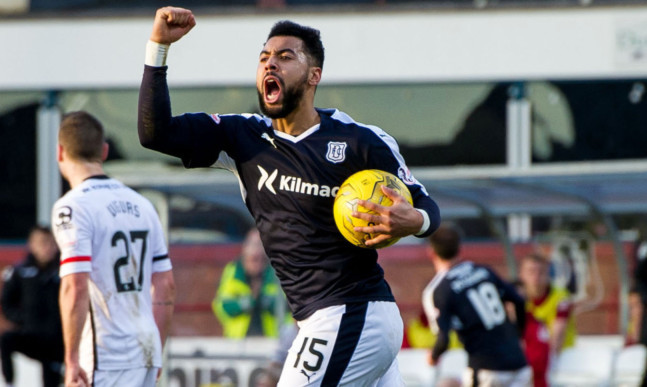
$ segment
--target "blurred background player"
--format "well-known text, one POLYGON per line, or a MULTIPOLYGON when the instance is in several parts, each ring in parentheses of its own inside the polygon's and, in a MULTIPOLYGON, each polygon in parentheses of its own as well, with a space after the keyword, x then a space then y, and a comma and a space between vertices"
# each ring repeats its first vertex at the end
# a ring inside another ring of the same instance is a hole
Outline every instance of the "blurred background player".
MULTIPOLYGON (((523 337, 523 348, 528 362, 533 372, 533 387, 544 387, 548 386, 548 381, 550 368, 549 367, 551 358, 550 343, 550 335, 547 326, 542 322, 537 320, 530 310, 526 309, 525 318, 525 327, 523 337)), ((521 281, 517 280, 513 284, 520 295, 526 299, 525 291, 521 281)), ((516 311, 508 307, 508 311, 516 320, 516 311)))
MULTIPOLYGON (((519 276, 526 299, 526 310, 533 316, 535 320, 548 328, 549 340, 550 362, 547 366, 549 370, 555 359, 564 348, 572 347, 575 343, 576 334, 572 300, 569 290, 552 285, 549 273, 550 263, 544 256, 538 253, 533 253, 523 257, 520 264, 519 276)), ((538 351, 543 351, 542 345, 538 351)), ((543 372, 540 368, 536 372, 543 372)), ((534 349, 528 348, 529 352, 534 349)))
POLYGON ((520 345, 520 335, 525 326, 524 300, 511 285, 504 282, 489 268, 459 258, 461 240, 459 232, 449 225, 442 225, 429 239, 433 252, 433 260, 437 273, 423 292, 423 304, 438 337, 430 355, 430 364, 436 364, 449 345, 449 331, 455 329, 468 355, 468 367, 463 378, 463 386, 530 386, 532 382, 532 372, 527 363, 520 345), (504 302, 513 302, 517 317, 517 326, 513 325, 507 315, 504 302))
POLYGON ((325 52, 318 30, 288 21, 277 22, 272 28, 258 57, 256 80, 259 104, 264 116, 253 114, 188 114, 172 117, 165 62, 169 46, 187 34, 196 23, 194 15, 187 9, 167 7, 157 10, 147 50, 139 98, 138 135, 143 146, 180 158, 188 168, 210 167, 225 168, 235 173, 240 182, 246 205, 254 218, 266 251, 281 283, 294 317, 298 321, 299 331, 289 352, 279 385, 291 386, 352 384, 398 386, 403 384, 397 364, 396 356, 402 344, 403 323, 392 293, 386 281, 375 250, 358 248, 348 243, 335 226, 332 210, 336 189, 352 174, 361 170, 377 168, 397 175, 406 183, 413 198, 414 207, 395 191, 383 186, 381 191, 394 202, 390 208, 359 200, 357 204, 375 213, 352 214, 373 224, 356 230, 374 235, 365 244, 371 246, 392 238, 414 234, 423 237, 434 231, 440 220, 439 209, 424 188, 411 174, 394 139, 379 128, 358 123, 338 109, 318 109, 314 107, 315 92, 321 80, 325 52))
POLYGON ((258 230, 254 229, 249 231, 243 244, 240 258, 226 265, 223 271, 215 297, 212 303, 212 309, 222 325, 224 336, 231 338, 242 338, 252 336, 278 337, 280 326, 284 319, 276 316, 285 316, 286 307, 280 305, 283 301, 282 293, 275 275, 263 248, 258 230))
POLYGON ((30 231, 27 242, 28 254, 24 261, 15 267, 8 267, 3 274, 4 283, 1 300, 2 310, 5 316, 14 326, 0 337, 0 349, 2 361, 2 370, 7 386, 12 386, 14 381, 14 369, 12 358, 13 352, 19 352, 42 363, 42 378, 44 387, 58 387, 62 379, 63 343, 58 301, 60 281, 58 272, 59 266, 59 252, 51 232, 47 227, 37 226, 30 231))
POLYGON ((61 278, 60 305, 65 345, 65 386, 154 386, 162 363, 162 350, 169 328, 175 294, 173 275, 162 228, 154 208, 149 201, 128 187, 104 174, 102 165, 108 151, 102 124, 87 112, 74 112, 64 116, 60 126, 57 152, 60 171, 70 184, 71 190, 56 202, 53 209, 52 219, 56 240, 61 250, 61 278))

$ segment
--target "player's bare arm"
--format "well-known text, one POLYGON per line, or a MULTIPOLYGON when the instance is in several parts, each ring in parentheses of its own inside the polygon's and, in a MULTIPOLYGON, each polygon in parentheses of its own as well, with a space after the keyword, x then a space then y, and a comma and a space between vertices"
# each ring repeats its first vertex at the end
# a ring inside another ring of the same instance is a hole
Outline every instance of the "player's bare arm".
POLYGON ((381 186, 382 192, 393 201, 392 206, 382 206, 368 201, 360 200, 357 204, 378 214, 355 212, 351 215, 364 220, 370 223, 376 224, 374 226, 360 227, 356 227, 354 231, 360 231, 366 233, 376 233, 380 235, 365 242, 367 246, 375 245, 393 237, 402 237, 419 233, 424 222, 422 214, 409 204, 405 198, 392 189, 385 186, 381 186))
POLYGON ((170 329, 171 319, 173 313, 176 293, 173 272, 169 270, 170 271, 158 272, 152 274, 152 287, 151 292, 152 296, 153 312, 156 324, 160 333, 163 348, 170 329))
POLYGON ((61 282, 59 300, 64 342, 65 346, 65 387, 82 386, 91 386, 85 373, 81 368, 79 362, 79 348, 83 327, 88 316, 90 300, 89 301, 88 282, 89 277, 88 273, 75 273, 62 277, 61 282))
POLYGON ((150 40, 157 43, 169 45, 177 41, 189 32, 196 24, 195 18, 190 10, 182 8, 169 6, 158 9, 156 13, 153 25, 153 29, 150 36, 150 40))
POLYGON ((428 364, 433 365, 438 364, 440 358, 442 354, 446 352, 449 347, 449 335, 448 331, 440 330, 438 334, 436 342, 432 348, 429 355, 428 360, 428 364))

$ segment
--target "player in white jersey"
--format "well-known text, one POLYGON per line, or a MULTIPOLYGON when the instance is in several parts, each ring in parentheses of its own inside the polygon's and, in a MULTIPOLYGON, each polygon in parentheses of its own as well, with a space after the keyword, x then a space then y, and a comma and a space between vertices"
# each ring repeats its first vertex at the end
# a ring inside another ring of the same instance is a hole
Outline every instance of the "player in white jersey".
POLYGON ((59 132, 58 161, 61 172, 73 188, 55 203, 53 210, 52 227, 61 252, 61 279, 60 303, 65 345, 65 386, 154 386, 162 361, 162 349, 169 327, 175 295, 175 289, 171 265, 161 225, 154 208, 149 201, 120 182, 105 176, 102 166, 108 149, 101 124, 87 112, 73 112, 63 118, 59 132))

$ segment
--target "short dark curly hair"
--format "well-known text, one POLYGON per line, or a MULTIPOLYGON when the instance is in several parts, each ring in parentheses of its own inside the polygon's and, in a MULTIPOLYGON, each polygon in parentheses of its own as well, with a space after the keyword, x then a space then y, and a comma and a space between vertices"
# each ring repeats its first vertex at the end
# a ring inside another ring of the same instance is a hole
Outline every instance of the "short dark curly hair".
POLYGON ((323 68, 324 58, 324 49, 320 35, 320 31, 311 27, 301 25, 288 20, 283 20, 276 23, 272 28, 266 40, 276 36, 291 36, 296 37, 303 41, 306 53, 313 61, 313 63, 316 67, 323 68))

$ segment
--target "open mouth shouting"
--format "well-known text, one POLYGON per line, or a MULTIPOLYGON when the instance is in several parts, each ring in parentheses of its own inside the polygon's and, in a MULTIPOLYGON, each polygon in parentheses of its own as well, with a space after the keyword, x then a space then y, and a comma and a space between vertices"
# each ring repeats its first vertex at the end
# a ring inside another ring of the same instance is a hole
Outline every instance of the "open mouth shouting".
POLYGON ((277 103, 281 96, 283 87, 281 81, 277 76, 269 75, 264 78, 263 85, 263 94, 265 103, 269 104, 273 104, 277 103))

